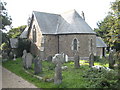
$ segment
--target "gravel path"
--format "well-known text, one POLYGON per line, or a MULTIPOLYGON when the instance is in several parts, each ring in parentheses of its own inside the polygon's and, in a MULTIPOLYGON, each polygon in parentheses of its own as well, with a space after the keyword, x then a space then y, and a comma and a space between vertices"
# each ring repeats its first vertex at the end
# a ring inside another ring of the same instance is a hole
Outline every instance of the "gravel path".
POLYGON ((30 83, 18 76, 4 68, 2 68, 2 88, 37 88, 37 87, 30 83))

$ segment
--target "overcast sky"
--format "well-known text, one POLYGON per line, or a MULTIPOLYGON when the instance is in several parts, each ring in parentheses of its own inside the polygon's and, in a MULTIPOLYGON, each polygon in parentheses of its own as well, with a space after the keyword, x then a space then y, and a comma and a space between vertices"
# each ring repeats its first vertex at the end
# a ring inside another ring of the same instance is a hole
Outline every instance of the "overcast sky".
POLYGON ((84 11, 85 15, 86 22, 90 25, 93 29, 97 27, 96 23, 99 21, 103 20, 103 19, 107 14, 109 10, 110 12, 110 2, 116 1, 114 0, 2 0, 7 2, 7 6, 6 7, 8 11, 8 13, 12 18, 13 19, 12 24, 13 27, 17 27, 23 25, 27 25, 27 21, 28 17, 32 15, 32 11, 38 11, 52 13, 59 13, 57 14, 61 13, 71 10, 75 9, 81 16, 81 11, 84 11))

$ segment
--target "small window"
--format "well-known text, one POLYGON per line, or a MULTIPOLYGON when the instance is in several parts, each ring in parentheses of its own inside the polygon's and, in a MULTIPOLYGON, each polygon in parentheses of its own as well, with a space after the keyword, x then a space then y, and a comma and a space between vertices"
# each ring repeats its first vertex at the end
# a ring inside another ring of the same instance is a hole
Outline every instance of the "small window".
POLYGON ((76 50, 77 52, 79 45, 79 43, 77 39, 75 39, 77 38, 73 39, 72 44, 71 50, 72 48, 72 50, 76 50))
POLYGON ((77 50, 77 39, 74 39, 73 44, 74 44, 73 49, 76 50, 77 50))
POLYGON ((33 42, 35 43, 37 39, 36 36, 36 29, 34 24, 33 29, 33 42))

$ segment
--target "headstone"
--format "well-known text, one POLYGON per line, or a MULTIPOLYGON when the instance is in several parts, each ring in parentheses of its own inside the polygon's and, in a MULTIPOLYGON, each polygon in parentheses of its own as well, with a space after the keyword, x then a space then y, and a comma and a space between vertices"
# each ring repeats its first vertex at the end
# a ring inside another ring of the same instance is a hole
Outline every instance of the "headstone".
POLYGON ((12 50, 9 54, 9 58, 11 59, 15 58, 14 57, 12 50))
POLYGON ((64 62, 64 58, 62 54, 55 54, 55 55, 52 60, 53 63, 56 64, 55 70, 54 81, 55 84, 59 84, 62 83, 62 71, 61 66, 64 62))
POLYGON ((61 65, 59 64, 57 64, 56 68, 55 66, 55 71, 54 82, 55 84, 59 84, 62 83, 62 72, 61 65))
POLYGON ((25 50, 24 49, 22 58, 23 62, 23 66, 25 69, 26 63, 26 59, 27 51, 25 50))
POLYGON ((36 59, 35 57, 34 64, 34 70, 35 72, 33 73, 38 74, 41 72, 42 72, 42 63, 40 59, 39 58, 38 56, 36 59))
POLYGON ((33 57, 31 53, 27 53, 25 61, 26 61, 25 65, 26 63, 25 67, 26 69, 30 69, 32 65, 32 61, 33 57))
POLYGON ((52 56, 48 56, 50 57, 47 57, 47 61, 52 61, 52 56))
POLYGON ((65 55, 65 62, 68 62, 68 57, 69 56, 65 55))
POLYGON ((14 59, 13 59, 15 62, 16 58, 16 54, 14 54, 14 59))
POLYGON ((89 65, 90 67, 94 66, 94 54, 92 52, 89 57, 89 65))
POLYGON ((79 68, 80 67, 79 60, 79 55, 75 55, 74 58, 74 62, 75 68, 79 68))
POLYGON ((114 60, 113 55, 113 51, 110 51, 109 56, 109 68, 112 68, 110 69, 114 68, 115 61, 114 60))

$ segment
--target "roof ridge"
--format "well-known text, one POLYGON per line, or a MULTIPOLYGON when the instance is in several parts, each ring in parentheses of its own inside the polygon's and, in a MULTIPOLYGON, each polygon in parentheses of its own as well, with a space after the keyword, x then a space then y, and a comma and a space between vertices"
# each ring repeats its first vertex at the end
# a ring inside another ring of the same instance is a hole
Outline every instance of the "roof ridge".
POLYGON ((34 12, 47 14, 57 15, 61 15, 59 14, 46 12, 36 11, 32 11, 34 12))

